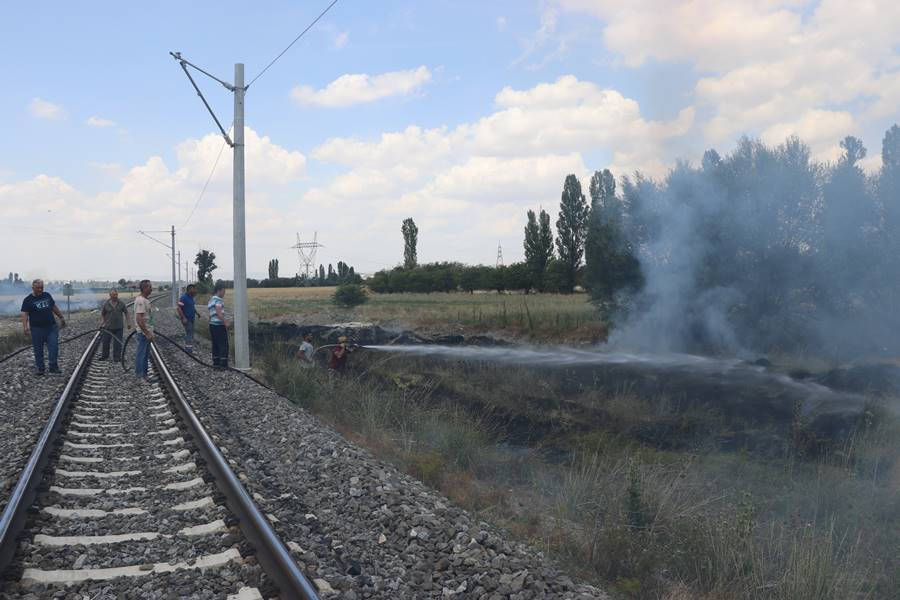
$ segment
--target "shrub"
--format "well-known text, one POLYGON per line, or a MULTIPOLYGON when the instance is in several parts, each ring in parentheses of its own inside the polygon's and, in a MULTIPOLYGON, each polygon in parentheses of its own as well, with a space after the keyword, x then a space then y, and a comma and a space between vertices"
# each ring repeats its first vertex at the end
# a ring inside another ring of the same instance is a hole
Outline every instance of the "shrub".
POLYGON ((363 286, 356 284, 343 284, 338 287, 332 297, 333 303, 341 307, 348 308, 354 307, 362 304, 368 301, 368 296, 363 286))

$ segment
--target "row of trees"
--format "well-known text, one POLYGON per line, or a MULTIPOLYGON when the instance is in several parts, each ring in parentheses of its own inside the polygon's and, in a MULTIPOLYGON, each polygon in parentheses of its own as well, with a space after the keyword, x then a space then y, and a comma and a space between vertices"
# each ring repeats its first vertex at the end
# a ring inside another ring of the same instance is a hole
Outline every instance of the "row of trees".
POLYGON ((296 286, 303 287, 331 286, 355 283, 362 283, 362 278, 355 271, 353 267, 342 261, 338 261, 336 270, 329 262, 326 270, 325 265, 320 265, 313 276, 309 277, 303 274, 287 278, 278 277, 278 259, 272 259, 269 264, 269 279, 258 282, 259 287, 292 287, 296 286))
MULTIPOLYGON (((331 286, 346 284, 357 284, 362 283, 362 278, 355 271, 353 267, 342 261, 338 261, 336 270, 331 264, 319 266, 312 277, 308 277, 304 274, 290 277, 279 277, 279 260, 275 258, 270 260, 267 267, 268 277, 262 280, 251 278, 247 278, 247 288, 304 287, 331 286)), ((198 285, 203 289, 210 288, 213 284, 213 278, 212 273, 218 268, 215 262, 216 256, 214 252, 203 249, 197 253, 194 262, 198 267, 197 272, 198 285)))
MULTIPOLYGON (((541 208, 538 215, 532 210, 527 211, 524 243, 525 261, 504 267, 468 266, 457 263, 434 263, 418 266, 416 252, 418 229, 411 217, 404 220, 401 229, 404 240, 404 262, 402 267, 377 272, 368 282, 373 291, 389 293, 403 292, 472 291, 476 289, 495 290, 548 291, 570 293, 585 275, 582 261, 585 251, 585 244, 589 231, 589 217, 592 213, 581 191, 580 181, 573 175, 569 175, 565 182, 556 223, 557 235, 555 241, 551 227, 549 214, 541 208)), ((592 198, 597 195, 597 205, 603 192, 602 181, 592 182, 592 198)), ((608 170, 596 176, 612 182, 613 189, 615 182, 608 170)), ((601 246, 595 242, 592 248, 601 246)))
POLYGON ((524 236, 524 252, 532 287, 540 291, 552 291, 571 292, 578 284, 590 289, 598 300, 610 300, 622 287, 639 288, 641 284, 640 268, 629 241, 623 237, 624 216, 621 205, 616 196, 616 180, 609 170, 594 172, 589 185, 590 205, 584 195, 580 182, 575 175, 568 175, 564 183, 556 226, 557 233, 555 241, 550 225, 550 215, 542 209, 537 216, 533 210, 528 210, 524 236))
MULTIPOLYGON (((425 293, 462 291, 471 293, 476 290, 515 291, 529 293, 534 287, 534 279, 532 269, 524 262, 519 262, 506 266, 470 266, 455 262, 442 262, 419 265, 413 268, 397 267, 392 269, 379 271, 366 281, 369 288, 376 293, 425 293)), ((552 260, 545 273, 544 284, 547 289, 558 291, 564 284, 565 276, 561 261, 552 260)))
POLYGON ((757 140, 742 139, 732 153, 724 157, 709 149, 698 167, 679 163, 663 181, 654 181, 639 174, 621 179, 621 193, 616 193, 615 180, 600 173, 601 192, 593 202, 586 243, 585 283, 595 300, 617 319, 623 334, 675 349, 702 350, 826 348, 837 353, 898 351, 900 344, 893 333, 900 324, 896 301, 900 294, 900 134, 896 124, 883 136, 881 170, 868 176, 859 165, 868 152, 860 140, 850 135, 840 142, 843 153, 835 163, 824 164, 811 159, 810 149, 795 136, 772 148, 757 140))

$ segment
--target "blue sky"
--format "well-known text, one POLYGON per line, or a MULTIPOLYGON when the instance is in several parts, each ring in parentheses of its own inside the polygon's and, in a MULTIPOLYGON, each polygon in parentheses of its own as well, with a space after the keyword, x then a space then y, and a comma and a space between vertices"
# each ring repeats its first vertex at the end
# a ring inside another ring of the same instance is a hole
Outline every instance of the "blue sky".
MULTIPOLYGON (((492 263, 500 241, 507 261, 520 259, 525 210, 541 205, 555 212, 563 179, 571 171, 583 178, 607 166, 621 175, 638 169, 660 178, 678 157, 695 161, 707 146, 727 153, 740 135, 760 136, 772 144, 799 133, 820 160, 835 160, 842 135, 861 135, 869 149, 866 168, 878 169, 881 137, 886 127, 900 119, 900 34, 891 25, 900 19, 895 3, 873 2, 849 11, 839 2, 588 0, 380 2, 343 0, 247 91, 249 274, 262 276, 269 258, 280 258, 283 274, 297 270, 292 240, 319 232, 324 263, 345 259, 365 273, 402 260, 401 220, 410 215, 420 226, 420 259, 492 263)), ((323 9, 326 2, 94 3, 9 4, 0 23, 5 93, 0 98, 7 142, 0 147, 1 270, 50 278, 165 277, 165 255, 133 233, 137 229, 180 228, 190 213, 221 145, 212 122, 169 52, 173 50, 229 81, 235 61, 245 62, 248 81, 323 9)), ((226 151, 208 190, 180 238, 185 256, 201 246, 217 251, 221 276, 230 276, 230 159, 226 151)), ((198 80, 222 121, 231 122, 232 98, 225 89, 201 76, 198 80)))

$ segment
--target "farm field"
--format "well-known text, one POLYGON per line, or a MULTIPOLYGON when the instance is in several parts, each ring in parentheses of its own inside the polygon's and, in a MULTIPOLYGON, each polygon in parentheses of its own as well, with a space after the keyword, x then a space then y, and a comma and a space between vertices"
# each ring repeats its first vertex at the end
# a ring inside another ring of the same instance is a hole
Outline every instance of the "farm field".
POLYGON ((364 322, 393 327, 402 327, 424 332, 463 331, 473 333, 500 333, 506 336, 534 340, 581 342, 595 342, 605 337, 606 328, 584 294, 499 294, 490 292, 462 293, 431 293, 377 294, 369 292, 369 302, 351 309, 341 309, 331 303, 334 287, 317 288, 256 288, 248 290, 251 314, 258 320, 273 320, 308 323, 364 322))
MULTIPOLYGON (((98 292, 96 293, 88 293, 74 294, 70 297, 71 301, 72 307, 84 305, 91 302, 99 303, 108 297, 108 292, 98 292)), ((23 298, 31 292, 31 287, 25 288, 19 293, 15 294, 0 294, 0 305, 5 305, 9 303, 16 303, 21 304, 23 298)), ((66 305, 66 297, 57 291, 48 290, 54 297, 54 299, 63 310, 66 305)), ((130 301, 136 296, 136 292, 128 290, 119 290, 119 298, 130 301)))

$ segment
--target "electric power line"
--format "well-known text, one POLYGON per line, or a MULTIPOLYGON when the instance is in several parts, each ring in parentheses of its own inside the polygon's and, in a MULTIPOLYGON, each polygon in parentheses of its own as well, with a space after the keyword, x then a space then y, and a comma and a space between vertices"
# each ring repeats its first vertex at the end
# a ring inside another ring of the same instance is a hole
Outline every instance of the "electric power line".
POLYGON ((184 229, 185 227, 191 219, 204 195, 207 188, 215 172, 225 147, 228 145, 226 140, 222 145, 216 158, 209 175, 192 209, 189 215, 180 229, 184 229))
POLYGON ((247 89, 259 78, 278 60, 322 18, 339 0, 333 0, 292 42, 291 42, 281 53, 280 53, 258 74, 246 85, 245 89, 247 89))

